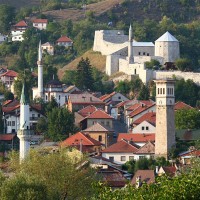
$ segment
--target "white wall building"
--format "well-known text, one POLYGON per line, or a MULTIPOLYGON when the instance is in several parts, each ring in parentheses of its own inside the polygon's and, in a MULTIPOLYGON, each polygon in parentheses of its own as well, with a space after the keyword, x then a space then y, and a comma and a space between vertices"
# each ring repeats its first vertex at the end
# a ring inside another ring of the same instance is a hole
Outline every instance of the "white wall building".
POLYGON ((34 27, 40 30, 46 30, 48 22, 48 20, 46 19, 34 19, 33 22, 33 27, 34 27))
POLYGON ((140 134, 146 133, 144 134, 149 133, 155 133, 156 129, 156 127, 150 123, 146 121, 143 121, 143 122, 136 126, 137 127, 132 128, 132 133, 142 133, 140 134))

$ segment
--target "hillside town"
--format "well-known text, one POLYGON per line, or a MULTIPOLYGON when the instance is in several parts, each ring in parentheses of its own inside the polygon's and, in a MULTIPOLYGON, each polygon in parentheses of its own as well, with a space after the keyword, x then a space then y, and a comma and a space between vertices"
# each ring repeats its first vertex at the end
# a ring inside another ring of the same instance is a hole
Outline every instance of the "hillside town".
MULTIPOLYGON (((193 71, 181 52, 182 43, 171 33, 171 29, 163 31, 161 35, 153 42, 137 40, 134 34, 136 27, 134 23, 130 22, 127 29, 117 29, 108 24, 108 29, 97 29, 93 32, 92 51, 92 56, 99 55, 104 59, 103 72, 92 65, 90 59, 81 55, 75 66, 75 70, 59 68, 62 59, 67 59, 67 64, 78 58, 78 52, 75 39, 63 31, 62 36, 56 33, 52 36, 47 34, 49 27, 54 30, 51 19, 40 14, 40 18, 24 18, 9 26, 9 31, 0 33, 0 67, 0 100, 1 104, 0 115, 0 166, 2 177, 0 184, 6 190, 0 189, 0 199, 12 199, 10 194, 20 199, 134 199, 141 195, 148 195, 144 199, 161 199, 165 196, 150 196, 159 188, 174 188, 178 180, 185 188, 191 179, 196 181, 193 185, 195 189, 193 199, 198 199, 199 193, 200 123, 200 74, 198 70, 193 71), (13 45, 13 52, 18 48, 19 53, 2 55, 1 50, 2 45, 13 45), (25 185, 23 191, 16 188, 15 194, 6 189, 12 187, 12 180, 25 185), (12 65, 5 65, 13 58, 18 58, 12 65), (55 59, 58 65, 54 66, 55 59), (20 196, 16 193, 20 190, 20 196), (19 69, 18 64, 23 68, 19 69)), ((183 188, 188 200, 190 195, 183 188)), ((174 193, 183 191, 176 188, 174 193)))

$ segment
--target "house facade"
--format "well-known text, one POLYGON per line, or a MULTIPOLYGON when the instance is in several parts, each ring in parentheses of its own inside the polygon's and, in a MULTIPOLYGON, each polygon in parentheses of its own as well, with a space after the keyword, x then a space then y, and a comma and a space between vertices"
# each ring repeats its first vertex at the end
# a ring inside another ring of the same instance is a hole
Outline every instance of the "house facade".
POLYGON ((11 90, 11 87, 14 81, 14 80, 18 75, 18 73, 12 70, 9 70, 4 73, 0 75, 1 82, 9 89, 11 90))
POLYGON ((28 27, 27 23, 23 20, 19 22, 12 27, 11 33, 12 41, 22 41, 24 40, 23 35, 28 27))
POLYGON ((54 55, 54 47, 51 43, 47 42, 41 45, 42 49, 42 53, 45 53, 46 52, 50 55, 54 55))
POLYGON ((67 48, 72 47, 73 46, 73 42, 70 38, 66 36, 63 36, 59 38, 56 42, 57 45, 59 46, 63 46, 67 48))
POLYGON ((34 27, 40 30, 46 30, 48 22, 48 20, 46 19, 34 19, 33 22, 33 27, 34 27))

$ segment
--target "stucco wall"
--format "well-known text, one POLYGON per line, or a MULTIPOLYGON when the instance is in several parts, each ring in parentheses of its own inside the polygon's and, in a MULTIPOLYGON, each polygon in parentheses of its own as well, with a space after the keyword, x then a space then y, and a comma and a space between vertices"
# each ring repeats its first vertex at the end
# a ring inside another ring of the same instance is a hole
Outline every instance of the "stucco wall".
POLYGON ((146 121, 145 121, 141 123, 132 129, 132 133, 142 133, 140 134, 147 133, 155 133, 156 129, 155 126, 154 126, 146 121), (148 127, 148 130, 146 130, 146 127, 148 127), (145 128, 142 128, 143 127, 145 128))

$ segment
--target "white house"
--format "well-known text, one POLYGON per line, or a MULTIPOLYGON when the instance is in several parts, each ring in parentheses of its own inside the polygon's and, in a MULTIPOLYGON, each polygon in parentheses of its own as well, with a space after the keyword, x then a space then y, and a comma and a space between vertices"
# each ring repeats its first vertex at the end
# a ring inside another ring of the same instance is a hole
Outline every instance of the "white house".
POLYGON ((56 43, 58 46, 71 47, 73 46, 73 42, 70 38, 66 36, 63 36, 59 38, 56 42, 56 43))
POLYGON ((48 20, 46 19, 34 19, 33 22, 33 27, 34 27, 40 30, 46 30, 48 22, 48 20))
POLYGON ((41 45, 42 51, 43 54, 45 51, 49 54, 52 55, 54 55, 54 47, 51 43, 47 42, 41 45))
POLYGON ((102 151, 102 157, 109 159, 110 161, 115 163, 118 164, 123 164, 130 160, 134 159, 134 153, 140 148, 135 144, 125 140, 122 140, 110 146, 102 151))
POLYGON ((11 87, 13 83, 15 78, 17 77, 18 73, 12 70, 7 70, 6 72, 0 75, 1 82, 5 84, 5 86, 9 89, 11 89, 11 87))
POLYGON ((27 23, 23 20, 19 22, 13 26, 11 31, 12 41, 22 41, 24 40, 23 35, 28 27, 27 23))
POLYGON ((143 121, 143 122, 136 126, 137 127, 132 128, 132 131, 130 132, 135 133, 139 133, 141 134, 146 133, 144 134, 151 133, 155 133, 156 129, 155 125, 153 125, 147 121, 143 121))

